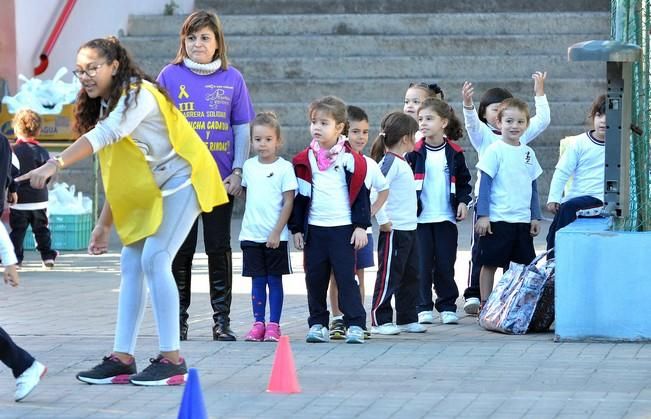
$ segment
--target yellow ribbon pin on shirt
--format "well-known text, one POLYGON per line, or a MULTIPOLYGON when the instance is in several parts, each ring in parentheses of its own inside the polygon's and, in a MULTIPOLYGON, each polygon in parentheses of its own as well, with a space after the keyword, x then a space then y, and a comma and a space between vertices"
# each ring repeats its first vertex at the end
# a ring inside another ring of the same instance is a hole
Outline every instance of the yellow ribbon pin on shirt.
POLYGON ((189 95, 186 90, 186 86, 184 85, 180 85, 180 92, 178 96, 178 99, 185 99, 189 98, 189 95))

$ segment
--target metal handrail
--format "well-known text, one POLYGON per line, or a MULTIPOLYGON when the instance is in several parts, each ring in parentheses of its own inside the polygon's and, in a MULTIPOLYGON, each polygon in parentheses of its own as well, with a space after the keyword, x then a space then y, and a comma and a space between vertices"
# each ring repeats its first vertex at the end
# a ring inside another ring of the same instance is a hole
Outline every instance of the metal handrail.
POLYGON ((76 1, 77 0, 67 0, 54 26, 42 52, 39 57, 40 61, 39 65, 34 68, 34 76, 40 75, 47 69, 49 62, 49 56, 58 38, 61 33, 66 22, 71 13, 76 1))

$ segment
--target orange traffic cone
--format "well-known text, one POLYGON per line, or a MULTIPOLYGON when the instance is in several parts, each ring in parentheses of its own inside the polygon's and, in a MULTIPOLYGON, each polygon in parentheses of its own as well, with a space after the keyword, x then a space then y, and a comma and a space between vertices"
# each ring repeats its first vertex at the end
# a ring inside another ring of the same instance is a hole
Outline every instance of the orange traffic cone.
POLYGON ((296 372, 293 355, 291 349, 288 336, 284 335, 280 337, 275 356, 273 366, 267 390, 267 392, 288 394, 301 392, 296 372))

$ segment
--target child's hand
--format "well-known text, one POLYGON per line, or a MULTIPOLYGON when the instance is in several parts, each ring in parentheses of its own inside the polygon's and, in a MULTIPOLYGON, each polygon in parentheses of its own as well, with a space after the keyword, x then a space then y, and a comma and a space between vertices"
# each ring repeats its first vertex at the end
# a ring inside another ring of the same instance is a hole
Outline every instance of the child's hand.
POLYGON ((489 217, 484 216, 479 218, 478 219, 475 225, 475 229, 476 233, 480 236, 484 236, 487 234, 493 234, 491 229, 489 217))
POLYGON ((531 220, 530 229, 530 234, 532 237, 536 237, 540 232, 540 221, 538 220, 531 220))
POLYGON ((392 231, 392 224, 390 221, 386 223, 379 226, 379 231, 383 232, 387 232, 387 233, 392 231))
POLYGON ((465 219, 467 215, 468 209, 467 211, 467 206, 466 204, 462 202, 463 203, 459 203, 457 211, 456 218, 457 221, 461 221, 465 219))
POLYGON ((471 82, 465 81, 462 88, 463 106, 469 107, 473 106, 473 99, 472 99, 474 91, 474 88, 471 82))
POLYGON ((5 283, 10 285, 13 287, 17 287, 19 284, 19 276, 18 274, 16 265, 14 264, 15 265, 10 265, 5 267, 3 275, 5 283))
POLYGON ((304 248, 304 240, 303 233, 298 232, 300 233, 295 233, 293 236, 294 247, 298 250, 303 250, 304 248))
POLYGON ((356 250, 359 250, 366 246, 368 239, 365 229, 358 227, 356 227, 351 237, 350 243, 353 245, 356 250))
POLYGON ((547 74, 547 72, 543 72, 537 71, 531 76, 534 80, 534 87, 535 95, 538 96, 544 96, 544 82, 546 78, 547 74))
POLYGON ((110 227, 104 226, 98 223, 93 230, 91 236, 87 250, 90 255, 99 255, 108 252, 110 233, 110 227))
POLYGON ((280 233, 276 232, 277 231, 272 231, 266 243, 266 247, 268 248, 275 249, 279 247, 280 239, 280 233))
POLYGON ((560 207, 560 204, 555 202, 548 202, 546 206, 547 210, 554 214, 556 214, 558 211, 560 207))

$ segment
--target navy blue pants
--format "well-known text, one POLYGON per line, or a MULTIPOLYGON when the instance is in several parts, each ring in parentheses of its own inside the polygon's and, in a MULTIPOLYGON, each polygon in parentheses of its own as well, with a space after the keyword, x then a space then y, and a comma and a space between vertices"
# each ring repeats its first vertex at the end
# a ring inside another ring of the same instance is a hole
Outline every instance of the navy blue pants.
POLYGON ((420 286, 420 300, 417 312, 430 311, 434 308, 439 312, 447 311, 456 312, 456 300, 460 294, 454 279, 454 265, 456 260, 458 233, 456 224, 447 221, 435 223, 419 223, 417 229, 420 258, 419 278, 420 286), (432 286, 437 294, 435 305, 432 301, 432 286))
POLYGON ((418 294, 419 257, 416 231, 408 231, 394 230, 390 232, 380 232, 378 242, 378 270, 373 295, 371 315, 373 327, 393 322, 393 310, 391 306, 391 298, 395 294, 396 318, 396 324, 401 325, 418 322, 417 312, 418 294))
MULTIPOLYGON (((580 210, 595 208, 603 206, 603 202, 600 200, 591 196, 581 196, 569 200, 561 204, 559 209, 555 215, 553 220, 550 226, 546 240, 547 242, 547 251, 555 246, 555 235, 557 231, 573 222, 577 217, 576 212, 580 210)), ((554 257, 554 253, 553 251, 548 254, 547 258, 550 259, 554 257)))
POLYGON ((332 227, 322 227, 309 225, 309 235, 304 250, 304 264, 309 313, 308 323, 310 327, 316 324, 320 324, 327 327, 329 323, 329 312, 327 308, 327 292, 329 284, 330 272, 333 272, 338 289, 339 307, 344 316, 344 322, 347 327, 353 325, 366 328, 366 314, 360 296, 359 287, 355 279, 355 249, 350 242, 353 231, 352 225, 332 227))
POLYGON ((31 225, 38 251, 40 252, 42 260, 55 259, 57 256, 57 252, 51 248, 51 233, 48 227, 48 218, 46 209, 29 210, 20 210, 12 209, 10 212, 10 222, 11 230, 10 237, 13 244, 18 263, 23 262, 24 254, 23 242, 26 234, 27 228, 31 225))
POLYGON ((473 212, 471 247, 471 257, 469 263, 467 286, 466 290, 464 292, 464 299, 475 298, 480 299, 480 293, 479 280, 481 269, 481 265, 479 261, 480 248, 479 247, 480 236, 475 232, 475 226, 478 216, 475 206, 473 212))
POLYGON ((7 332, 0 327, 0 360, 11 369, 15 379, 18 377, 34 363, 34 358, 28 353, 16 344, 13 341, 7 332))

